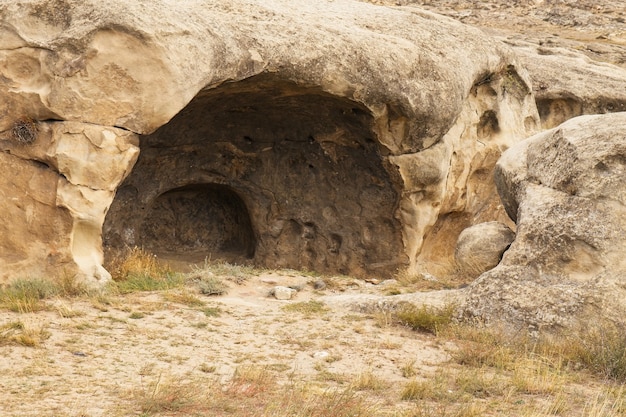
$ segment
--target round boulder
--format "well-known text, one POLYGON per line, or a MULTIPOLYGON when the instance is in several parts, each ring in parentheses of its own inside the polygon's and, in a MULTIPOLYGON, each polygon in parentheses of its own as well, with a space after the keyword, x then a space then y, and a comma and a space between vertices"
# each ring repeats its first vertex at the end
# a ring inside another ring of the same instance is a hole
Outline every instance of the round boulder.
POLYGON ((503 254, 514 240, 515 235, 508 226, 499 222, 485 222, 469 227, 463 230, 459 236, 455 251, 455 260, 460 271, 462 273, 476 277, 485 272, 497 266, 501 259, 503 254))

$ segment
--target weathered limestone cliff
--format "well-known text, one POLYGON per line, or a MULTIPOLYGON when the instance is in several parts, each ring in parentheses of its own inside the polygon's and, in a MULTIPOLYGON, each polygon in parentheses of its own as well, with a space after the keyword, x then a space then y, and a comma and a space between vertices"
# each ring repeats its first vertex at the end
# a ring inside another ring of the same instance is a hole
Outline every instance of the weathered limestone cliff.
POLYGON ((360 275, 391 275, 400 268, 432 268, 448 273, 457 236, 467 226, 481 221, 507 220, 494 188, 491 172, 502 151, 535 131, 540 123, 528 77, 508 48, 473 28, 419 9, 386 8, 347 0, 325 1, 136 1, 32 0, 0 3, 0 160, 6 171, 0 183, 1 280, 27 275, 76 274, 91 282, 105 282, 109 275, 102 267, 102 228, 106 245, 116 248, 140 244, 163 256, 222 257, 238 260, 250 259, 258 265, 303 268, 360 275))

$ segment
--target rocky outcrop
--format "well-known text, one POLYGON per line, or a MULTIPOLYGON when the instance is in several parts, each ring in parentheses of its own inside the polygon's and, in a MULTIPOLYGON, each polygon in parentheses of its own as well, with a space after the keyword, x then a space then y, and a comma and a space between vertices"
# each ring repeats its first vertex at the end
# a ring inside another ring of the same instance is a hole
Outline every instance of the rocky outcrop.
POLYGON ((547 45, 536 45, 520 41, 508 41, 512 45, 529 73, 533 82, 533 87, 543 128, 549 129, 555 127, 569 119, 581 115, 600 114, 626 111, 626 69, 607 63, 595 61, 580 53, 562 47, 547 45))
POLYGON ((3 195, 1 206, 3 214, 0 224, 0 278, 27 276, 52 276, 63 274, 87 276, 103 282, 111 278, 109 274, 102 266, 101 230, 107 210, 113 200, 116 188, 128 173, 136 160, 138 153, 137 136, 125 130, 110 127, 106 128, 78 122, 39 123, 31 121, 20 121, 18 125, 0 137, 0 159, 6 171, 0 182, 0 189, 3 195), (32 135, 25 133, 30 130, 32 135))
POLYGON ((107 280, 101 264, 100 232, 105 213, 105 242, 112 246, 143 245, 172 256, 215 254, 253 260, 257 265, 294 267, 365 275, 387 275, 441 258, 451 260, 458 232, 472 223, 505 218, 490 173, 502 150, 534 131, 539 123, 528 78, 508 48, 477 30, 416 8, 393 9, 349 1, 203 1, 189 4, 161 1, 112 1, 34 0, 0 5, 0 80, 2 164, 17 174, 3 180, 1 233, 6 237, 0 259, 3 277, 62 270, 91 279, 107 280), (109 211, 109 202, 136 159, 138 136, 141 153, 137 164, 119 190, 109 211))
POLYGON ((496 172, 497 185, 508 213, 517 223, 516 238, 498 266, 482 275, 469 287, 469 296, 463 309, 467 315, 489 321, 501 320, 533 327, 569 325, 576 321, 595 320, 600 316, 613 319, 623 318, 624 310, 626 266, 624 252, 626 241, 626 112, 599 116, 584 116, 573 119, 556 128, 537 135, 509 149, 498 163, 496 172))

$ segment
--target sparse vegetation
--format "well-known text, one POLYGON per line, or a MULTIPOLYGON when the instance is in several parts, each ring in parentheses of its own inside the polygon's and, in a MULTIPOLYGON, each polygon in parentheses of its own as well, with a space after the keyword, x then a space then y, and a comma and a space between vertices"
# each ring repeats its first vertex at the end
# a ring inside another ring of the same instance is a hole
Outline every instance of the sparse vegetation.
POLYGON ((183 275, 175 272, 166 264, 160 263, 156 256, 148 252, 141 248, 134 247, 127 253, 114 259, 108 266, 114 280, 113 289, 118 291, 123 294, 140 291, 150 291, 165 290, 182 287, 185 282, 183 275))
POLYGON ((1 290, 0 299, 7 315, 41 311, 56 322, 66 320, 68 324, 54 329, 68 333, 52 342, 45 342, 51 335, 48 325, 29 325, 27 320, 10 319, 0 326, 0 345, 13 348, 38 347, 37 353, 53 345, 68 350, 77 361, 93 354, 84 345, 95 334, 107 341, 105 349, 115 349, 115 343, 107 335, 113 328, 123 331, 126 348, 159 342, 159 353, 154 356, 156 362, 141 367, 141 383, 127 395, 128 407, 147 416, 213 415, 238 417, 343 416, 417 417, 422 416, 483 416, 496 409, 503 415, 537 416, 572 415, 579 417, 620 416, 626 413, 626 395, 621 387, 625 382, 626 332, 618 325, 597 323, 570 334, 531 337, 524 333, 515 334, 497 327, 486 328, 453 322, 454 306, 431 307, 406 304, 382 309, 377 313, 336 312, 321 301, 291 302, 274 311, 264 322, 267 328, 253 331, 254 338, 233 328, 231 320, 241 324, 258 318, 251 312, 243 314, 229 307, 227 316, 217 320, 206 318, 223 316, 222 304, 208 305, 198 293, 200 279, 174 273, 147 253, 134 253, 135 260, 125 266, 125 278, 120 279, 107 291, 91 293, 73 281, 16 280, 1 290), (183 354, 168 350, 186 346, 198 337, 217 349, 240 345, 261 349, 263 343, 278 343, 282 350, 273 354, 236 351, 230 359, 231 373, 225 376, 223 358, 202 349, 205 356, 180 375, 159 368, 159 363, 182 368, 191 364, 192 350, 183 354), (397 356, 406 350, 406 343, 438 347, 450 359, 430 364, 426 370, 417 353, 410 357, 397 356), (286 352, 309 352, 315 361, 310 374, 303 373, 286 352), (298 329, 307 325, 301 317, 326 319, 333 326, 316 328, 303 335, 298 329), (396 359, 387 365, 395 377, 376 364, 384 350, 396 359), (377 358, 356 368, 349 362, 368 351, 377 358), (129 282, 137 283, 137 277, 166 284, 124 287, 129 282), (149 278, 130 268, 134 265, 148 265, 149 278), (178 327, 193 331, 185 336, 176 335, 178 327), (230 345, 222 345, 215 340, 232 339, 230 345), (317 357, 312 354, 324 350, 329 355, 317 357), (158 292, 142 294, 140 288, 158 292), (354 343, 354 339, 365 341, 362 346, 354 343))
POLYGON ((206 295, 222 295, 226 293, 229 287, 224 283, 222 279, 214 276, 203 276, 197 278, 194 280, 199 289, 201 294, 206 295))
POLYGON ((50 332, 42 327, 38 328, 27 326, 21 321, 15 321, 0 326, 0 346, 13 345, 18 345, 30 347, 37 347, 41 345, 41 343, 50 337, 50 332))
POLYGON ((396 314, 397 318, 401 324, 409 327, 414 330, 429 333, 436 334, 452 322, 454 311, 454 306, 450 305, 442 308, 435 308, 427 306, 418 307, 409 303, 405 303, 398 307, 396 314))
POLYGON ((205 304, 205 302, 189 291, 184 290, 172 292, 172 291, 164 293, 164 298, 168 301, 172 302, 186 305, 190 307, 203 307, 205 304))
POLYGON ((0 289, 0 303, 3 307, 15 312, 24 313, 39 311, 44 308, 42 301, 59 293, 59 289, 51 281, 40 279, 18 279, 11 282, 4 288, 0 289))
POLYGON ((289 312, 295 312, 300 313, 306 316, 318 315, 326 313, 328 310, 324 303, 317 301, 312 301, 291 303, 282 307, 283 310, 289 312))
POLYGON ((258 275, 259 270, 253 267, 232 264, 225 262, 211 262, 208 258, 201 267, 194 266, 192 271, 187 274, 187 279, 193 282, 201 282, 213 277, 234 282, 234 283, 239 284, 243 283, 252 276, 258 275))

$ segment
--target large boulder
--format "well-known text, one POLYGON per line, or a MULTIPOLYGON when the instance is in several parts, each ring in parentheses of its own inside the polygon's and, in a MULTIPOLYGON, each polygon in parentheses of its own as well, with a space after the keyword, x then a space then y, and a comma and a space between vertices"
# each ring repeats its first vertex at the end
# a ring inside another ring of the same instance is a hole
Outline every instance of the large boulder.
POLYGON ((509 149, 498 163, 496 170, 497 183, 507 211, 517 222, 516 238, 496 268, 483 274, 471 285, 463 310, 468 315, 488 321, 504 321, 536 327, 570 325, 576 322, 604 318, 623 319, 625 310, 626 242, 626 112, 599 116, 582 116, 571 120, 556 128, 539 134, 509 149))
POLYGON ((455 259, 460 274, 467 278, 473 279, 498 265, 504 253, 509 247, 515 236, 514 232, 505 224, 498 222, 487 222, 474 225, 466 229, 459 235, 455 251, 455 259))
POLYGON ((77 274, 87 280, 103 282, 101 233, 104 224, 106 244, 117 249, 137 244, 168 256, 222 256, 268 266, 282 266, 361 275, 391 275, 399 268, 416 268, 435 259, 451 260, 458 233, 472 223, 506 219, 490 175, 502 151, 535 131, 539 122, 528 77, 508 48, 476 29, 416 8, 387 8, 346 0, 245 0, 181 2, 162 1, 31 0, 0 3, 0 162, 14 174, 1 180, 0 227, 4 239, 0 260, 0 281, 19 275, 77 274), (141 153, 135 167, 138 143, 141 153))

